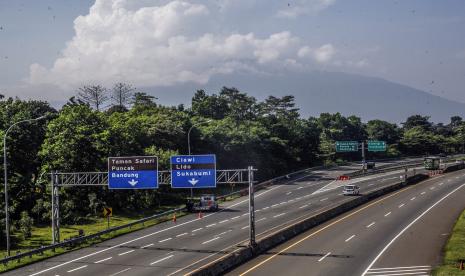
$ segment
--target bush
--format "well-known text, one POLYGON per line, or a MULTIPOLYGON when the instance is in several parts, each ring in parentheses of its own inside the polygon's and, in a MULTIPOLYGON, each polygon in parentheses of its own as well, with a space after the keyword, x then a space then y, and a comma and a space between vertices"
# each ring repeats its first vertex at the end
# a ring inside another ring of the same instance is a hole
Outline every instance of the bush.
POLYGON ((34 223, 32 218, 29 215, 27 211, 23 211, 22 213, 21 211, 21 218, 19 222, 19 226, 20 230, 23 235, 25 239, 31 237, 32 228, 33 224, 34 223))

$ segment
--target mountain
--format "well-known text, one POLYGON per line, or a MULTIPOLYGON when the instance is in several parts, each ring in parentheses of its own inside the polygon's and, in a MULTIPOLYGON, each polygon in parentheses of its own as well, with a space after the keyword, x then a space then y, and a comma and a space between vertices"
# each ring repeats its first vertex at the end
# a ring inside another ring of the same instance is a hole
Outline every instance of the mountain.
POLYGON ((355 115, 360 117, 365 121, 373 119, 380 119, 397 123, 403 122, 408 116, 417 114, 430 116, 432 121, 436 123, 440 122, 448 123, 451 116, 457 115, 465 117, 465 104, 453 101, 410 87, 379 78, 336 72, 315 71, 308 73, 302 73, 267 75, 236 74, 230 75, 223 75, 214 77, 204 86, 189 84, 168 88, 157 89, 156 95, 164 103, 168 102, 176 106, 181 102, 188 105, 195 90, 204 89, 209 93, 218 93, 222 86, 235 87, 261 100, 270 95, 278 96, 289 95, 294 95, 298 106, 303 117, 316 116, 323 112, 328 112, 332 113, 339 112, 344 115, 355 115))

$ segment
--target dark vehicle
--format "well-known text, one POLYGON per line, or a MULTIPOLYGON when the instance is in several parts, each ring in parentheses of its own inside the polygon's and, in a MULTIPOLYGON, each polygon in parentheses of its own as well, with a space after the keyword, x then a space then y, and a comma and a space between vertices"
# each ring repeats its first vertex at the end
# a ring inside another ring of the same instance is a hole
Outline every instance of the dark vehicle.
POLYGON ((424 166, 426 170, 438 170, 440 167, 440 157, 436 157, 434 156, 432 157, 425 157, 424 160, 424 166))
POLYGON ((199 200, 198 202, 193 202, 192 200, 188 200, 186 204, 186 208, 189 212, 202 211, 217 211, 218 209, 218 203, 217 203, 215 195, 202 195, 199 200))

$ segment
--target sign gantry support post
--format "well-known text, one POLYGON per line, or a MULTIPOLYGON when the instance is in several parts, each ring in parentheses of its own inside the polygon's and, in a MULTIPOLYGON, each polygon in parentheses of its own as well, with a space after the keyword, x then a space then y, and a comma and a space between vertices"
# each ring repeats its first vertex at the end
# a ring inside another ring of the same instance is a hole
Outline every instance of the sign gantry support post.
POLYGON ((256 246, 255 235, 255 220, 254 199, 254 187, 253 182, 254 184, 253 176, 254 172, 253 171, 253 167, 249 165, 248 170, 249 191, 249 221, 250 237, 249 246, 253 248, 254 247, 256 246))
POLYGON ((53 244, 59 243, 60 241, 60 224, 59 219, 60 221, 59 206, 59 192, 58 177, 56 174, 56 172, 52 171, 51 175, 52 199, 52 240, 53 244))
POLYGON ((362 160, 362 166, 364 174, 366 171, 366 164, 365 149, 365 143, 363 140, 361 143, 362 160))

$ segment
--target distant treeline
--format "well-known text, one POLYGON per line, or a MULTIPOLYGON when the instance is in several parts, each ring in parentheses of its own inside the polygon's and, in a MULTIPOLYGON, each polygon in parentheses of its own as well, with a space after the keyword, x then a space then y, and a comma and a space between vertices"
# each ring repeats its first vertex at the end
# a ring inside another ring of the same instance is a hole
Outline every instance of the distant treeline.
MULTIPOLYGON (((7 145, 10 204, 10 212, 13 223, 30 216, 36 224, 50 223, 50 181, 48 173, 54 170, 65 172, 106 171, 107 156, 154 155, 159 157, 159 169, 169 169, 169 156, 188 153, 187 132, 193 126, 191 133, 191 149, 193 154, 213 153, 217 155, 218 169, 256 167, 261 180, 314 165, 327 164, 345 160, 360 160, 360 153, 336 153, 334 143, 339 140, 382 140, 388 143, 388 152, 367 155, 369 159, 414 155, 463 152, 465 140, 465 122, 458 116, 452 117, 449 124, 435 124, 429 121, 429 117, 417 115, 407 118, 401 126, 380 120, 373 120, 363 123, 359 117, 336 114, 322 113, 319 117, 301 118, 292 96, 276 97, 270 96, 262 102, 234 88, 223 87, 219 93, 210 95, 201 89, 194 94, 190 109, 182 105, 171 107, 160 105, 156 98, 143 92, 138 92, 131 85, 119 83, 109 90, 101 86, 84 86, 59 110, 55 110, 47 102, 31 100, 27 101, 10 98, 0 101, 0 132, 2 137, 8 127, 21 120, 47 115, 47 119, 17 125, 7 134, 7 145)), ((180 198, 166 187, 154 191, 110 192, 103 188, 86 188, 62 189, 61 200, 62 223, 82 223, 87 217, 99 214, 104 205, 119 209, 136 210, 154 208, 180 198)), ((4 203, 2 199, 0 217, 4 224, 4 203)), ((4 241, 2 232, 0 243, 4 241)))

